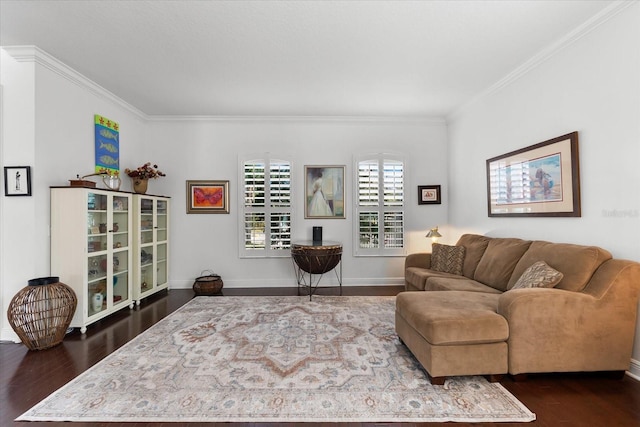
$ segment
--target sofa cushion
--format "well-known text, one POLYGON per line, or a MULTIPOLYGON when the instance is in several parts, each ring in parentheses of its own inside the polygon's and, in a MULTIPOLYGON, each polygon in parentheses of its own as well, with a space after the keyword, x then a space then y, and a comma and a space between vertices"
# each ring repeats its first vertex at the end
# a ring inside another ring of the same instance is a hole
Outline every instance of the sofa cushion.
POLYGON ((458 275, 462 275, 463 264, 465 255, 465 246, 452 246, 434 243, 432 246, 431 267, 432 270, 458 275))
POLYGON ((525 270, 537 261, 543 261, 553 268, 561 272, 564 276, 555 288, 579 292, 583 290, 599 266, 613 257, 609 252, 599 247, 541 241, 534 241, 530 246, 528 251, 524 254, 515 267, 512 277, 509 282, 509 287, 512 287, 525 270))
POLYGON ((474 292, 443 291, 445 292, 402 292, 396 296, 396 312, 417 332, 427 341, 434 345, 455 345, 488 343, 505 341, 509 336, 509 329, 506 319, 496 312, 499 295, 474 292))
POLYGON ((563 274, 554 269, 543 261, 538 261, 526 269, 511 289, 532 288, 551 288, 558 284, 563 277, 563 274))
POLYGON ((425 291, 445 291, 449 290, 454 291, 460 291, 481 292, 497 294, 501 294, 503 292, 463 276, 455 276, 458 278, 442 277, 431 277, 427 278, 424 288, 425 291))
POLYGON ((418 290, 425 290, 425 284, 428 279, 432 277, 444 277, 448 278, 452 280, 461 279, 465 276, 456 275, 452 274, 419 267, 408 267, 405 271, 405 282, 409 283, 414 288, 418 290))
MULTIPOLYGON (((531 244, 531 241, 514 238, 492 238, 489 242, 487 247, 477 267, 474 275, 474 279, 496 289, 503 291, 507 290, 508 285, 514 269, 531 244)), ((534 263, 532 262, 527 267, 534 263)), ((525 267, 522 272, 526 269, 525 267)))
POLYGON ((486 249, 491 238, 485 236, 474 234, 463 234, 455 245, 465 247, 465 254, 463 266, 463 272, 462 274, 468 278, 473 279, 477 267, 486 249))

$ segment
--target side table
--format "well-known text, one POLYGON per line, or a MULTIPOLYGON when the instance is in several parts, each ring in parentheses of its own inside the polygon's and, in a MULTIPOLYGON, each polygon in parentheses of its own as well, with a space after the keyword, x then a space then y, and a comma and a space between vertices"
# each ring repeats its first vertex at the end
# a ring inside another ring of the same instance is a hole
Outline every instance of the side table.
POLYGON ((306 290, 311 301, 312 296, 320 286, 319 285, 321 279, 324 274, 333 270, 338 281, 338 286, 322 286, 325 287, 338 287, 340 295, 342 295, 342 265, 341 261, 342 251, 342 244, 338 242, 331 242, 305 241, 292 244, 291 252, 298 288, 298 296, 301 288, 306 290))

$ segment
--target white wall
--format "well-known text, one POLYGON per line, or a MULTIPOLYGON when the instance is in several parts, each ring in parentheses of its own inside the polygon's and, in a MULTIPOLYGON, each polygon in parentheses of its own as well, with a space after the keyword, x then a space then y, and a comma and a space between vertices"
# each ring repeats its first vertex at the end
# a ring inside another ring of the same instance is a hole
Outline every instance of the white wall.
MULTIPOLYGON (((457 236, 465 232, 597 245, 610 250, 614 257, 640 261, 640 199, 638 165, 640 158, 640 13, 640 4, 636 3, 566 47, 519 78, 489 94, 452 117, 449 124, 450 163, 450 225, 457 236), (572 132, 579 131, 582 218, 489 218, 487 214, 486 159, 572 132)), ((633 355, 636 375, 640 375, 640 326, 636 331, 636 342, 633 355)))
MULTIPOLYGON (((2 126, 2 156, 3 166, 23 166, 32 165, 35 157, 35 68, 33 64, 19 63, 0 50, 0 83, 3 87, 2 126)), ((0 237, 2 246, 0 268, 0 306, 3 314, 0 323, 3 338, 8 330, 11 337, 16 337, 6 321, 6 313, 10 300, 16 292, 26 284, 26 280, 36 277, 36 259, 31 255, 35 241, 35 231, 34 227, 37 203, 33 197, 2 197, 0 215, 0 237)), ((1 189, 4 195, 4 181, 1 189)))
POLYGON ((156 163, 169 176, 150 182, 150 192, 171 195, 173 199, 171 281, 173 287, 192 287, 193 279, 204 269, 212 269, 222 277, 226 287, 295 286, 291 259, 240 259, 238 255, 238 155, 269 152, 273 155, 287 155, 293 160, 293 199, 295 204, 293 240, 310 240, 312 225, 323 225, 323 238, 343 242, 343 284, 348 285, 403 284, 403 257, 377 258, 354 257, 351 241, 353 222, 353 155, 362 152, 396 152, 405 156, 408 164, 408 176, 406 181, 407 203, 407 251, 426 250, 424 235, 429 227, 446 222, 446 204, 435 206, 417 206, 417 184, 442 184, 446 189, 446 129, 443 121, 388 119, 265 119, 155 121, 150 124, 146 142, 150 154, 147 159, 156 163), (304 220, 304 165, 346 165, 346 219, 304 220), (186 180, 230 180, 230 215, 186 215, 186 180))
POLYGON ((0 262, 0 299, 2 310, 0 321, 0 340, 18 340, 7 321, 5 314, 11 299, 32 278, 57 274, 50 271, 49 254, 49 186, 68 186, 68 180, 80 175, 92 173, 94 166, 94 114, 100 114, 118 122, 123 130, 121 141, 121 164, 130 164, 133 158, 138 159, 145 123, 142 116, 93 83, 37 49, 25 48, 10 51, 19 61, 0 48, 0 83, 3 87, 2 166, 31 166, 32 177, 32 197, 2 197, 0 240, 2 247, 0 262))
MULTIPOLYGON (((93 114, 105 116, 120 123, 121 170, 136 167, 147 161, 157 163, 168 176, 150 182, 149 193, 172 196, 170 287, 190 287, 202 269, 211 268, 222 275, 226 287, 295 286, 291 259, 239 259, 238 254, 237 164, 239 154, 257 152, 285 153, 293 157, 295 186, 302 186, 304 165, 334 164, 347 166, 347 203, 353 203, 351 181, 353 153, 364 151, 393 151, 403 154, 408 161, 406 227, 408 253, 427 249, 425 234, 431 226, 447 223, 446 195, 442 205, 417 205, 417 184, 440 184, 447 192, 446 127, 444 120, 390 118, 370 119, 277 118, 217 120, 213 119, 183 120, 156 118, 151 119, 40 50, 32 48, 2 49, 0 83, 3 87, 3 146, 2 155, 3 165, 32 165, 32 197, 3 198, 1 204, 0 298, 3 314, 0 318, 0 339, 18 341, 4 316, 11 297, 32 278, 51 274, 49 264, 49 186, 66 186, 69 179, 92 172, 94 163, 93 114), (185 195, 186 179, 229 179, 231 191, 231 213, 227 215, 187 215, 185 195)), ((324 225, 324 238, 343 241, 345 247, 343 275, 345 285, 371 285, 403 282, 403 257, 375 258, 353 258, 350 244, 353 210, 349 204, 346 220, 305 221, 302 208, 295 212, 294 239, 309 239, 311 225, 324 225)), ((123 190, 131 190, 130 180, 123 175, 123 190)), ((303 197, 299 190, 296 198, 302 207, 303 197)))

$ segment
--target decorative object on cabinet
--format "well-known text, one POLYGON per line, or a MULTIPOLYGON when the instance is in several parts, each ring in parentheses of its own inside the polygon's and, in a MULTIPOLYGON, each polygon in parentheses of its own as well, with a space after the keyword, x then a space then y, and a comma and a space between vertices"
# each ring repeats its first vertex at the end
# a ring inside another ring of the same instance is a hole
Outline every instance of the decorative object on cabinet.
POLYGON ((7 316, 10 325, 24 344, 31 350, 43 350, 60 344, 63 340, 77 306, 77 297, 73 290, 65 284, 60 282, 58 277, 53 276, 28 280, 28 286, 22 289, 14 296, 9 305, 7 316))
POLYGON ((193 289, 196 296, 222 296, 223 280, 222 282, 221 276, 215 273, 211 270, 205 270, 200 273, 200 276, 196 278, 193 285, 193 289))
POLYGON ((133 268, 133 300, 139 305, 142 299, 161 290, 168 288, 169 268, 168 264, 169 248, 169 225, 170 201, 169 197, 135 194, 133 200, 134 255, 133 268))
POLYGON ((186 180, 187 204, 187 214, 208 213, 218 213, 229 214, 229 180, 202 180, 204 181, 186 180))
POLYGON ((441 185, 419 185, 418 188, 418 205, 431 204, 441 204, 441 185))
POLYGON ((133 178, 132 180, 133 188, 134 192, 140 194, 146 194, 148 187, 148 179, 138 178, 133 178))
POLYGON ((506 216, 517 217, 581 217, 578 139, 578 132, 574 132, 486 160, 487 179, 488 213, 490 217, 506 216))
POLYGON ((167 175, 160 171, 155 163, 152 167, 150 162, 148 162, 133 170, 128 168, 125 169, 125 173, 132 179, 134 193, 145 194, 148 188, 148 179, 156 179, 167 175))
POLYGON ((345 219, 345 166, 305 166, 305 218, 345 219))
POLYGON ((119 171, 115 171, 115 173, 107 173, 102 176, 103 183, 107 189, 118 191, 120 188, 121 184, 121 180, 119 176, 119 171))
POLYGON ((30 166, 9 166, 4 168, 4 184, 5 196, 31 196, 31 170, 30 166))
POLYGON ((65 282, 74 290, 78 299, 78 304, 71 322, 70 327, 79 327, 82 333, 86 332, 87 326, 127 306, 133 309, 132 290, 132 214, 130 210, 133 195, 124 192, 76 187, 51 187, 51 272, 67 278, 65 282), (96 294, 101 294, 101 305, 97 300, 96 294), (122 207, 116 211, 115 206, 122 207))
MULTIPOLYGON (((110 172, 109 175, 114 175, 119 169, 119 126, 117 122, 106 118, 96 114, 94 117, 95 141, 95 171, 100 172, 104 170, 110 172)), ((118 190, 120 187, 116 188, 108 186, 111 190, 118 190)))
POLYGON ((89 180, 85 180, 85 178, 96 176, 101 176, 104 184, 107 189, 112 190, 118 191, 120 187, 121 183, 119 176, 119 170, 107 169, 102 168, 96 172, 82 176, 81 178, 79 174, 76 175, 77 179, 73 180, 69 180, 70 182, 70 186, 73 187, 96 188, 96 183, 89 180))

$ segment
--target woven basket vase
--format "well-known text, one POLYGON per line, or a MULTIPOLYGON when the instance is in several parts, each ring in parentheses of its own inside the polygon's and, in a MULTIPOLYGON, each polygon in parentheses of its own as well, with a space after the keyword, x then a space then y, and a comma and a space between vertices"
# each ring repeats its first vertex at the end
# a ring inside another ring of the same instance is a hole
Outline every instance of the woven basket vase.
POLYGON ((19 291, 10 302, 7 314, 10 325, 25 345, 31 350, 43 350, 54 346, 62 342, 75 312, 77 304, 77 298, 73 290, 65 284, 60 282, 58 277, 44 277, 36 279, 29 280, 29 285, 19 291))

